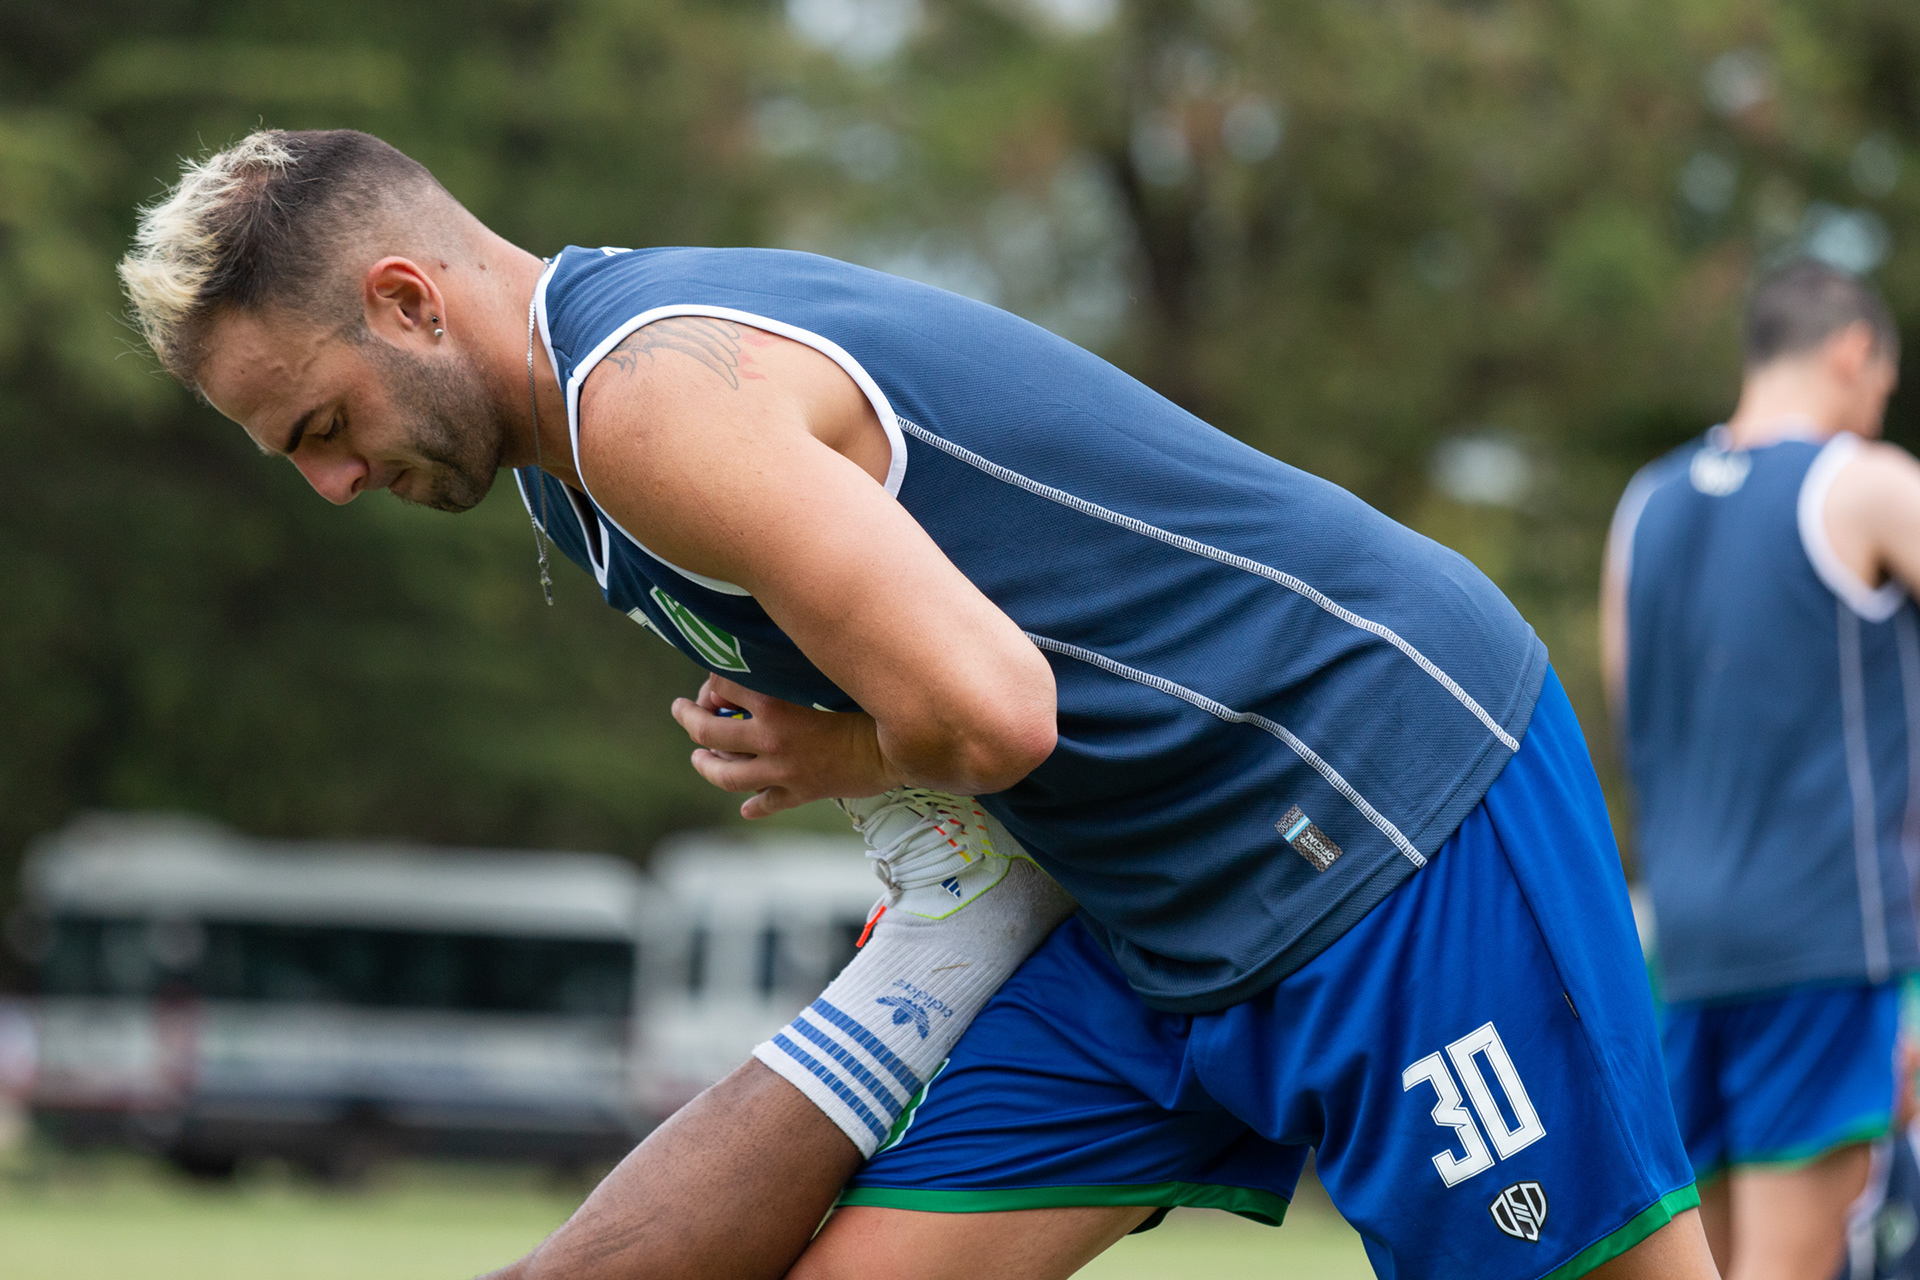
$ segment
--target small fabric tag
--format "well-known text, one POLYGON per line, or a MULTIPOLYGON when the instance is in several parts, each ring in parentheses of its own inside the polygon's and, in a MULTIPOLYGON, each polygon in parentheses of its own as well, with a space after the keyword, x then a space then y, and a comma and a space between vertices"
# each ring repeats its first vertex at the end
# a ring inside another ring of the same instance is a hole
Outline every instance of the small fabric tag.
POLYGON ((1342 854, 1343 850, 1317 826, 1310 821, 1299 806, 1292 806, 1275 827, 1295 850, 1319 872, 1325 872, 1342 854))

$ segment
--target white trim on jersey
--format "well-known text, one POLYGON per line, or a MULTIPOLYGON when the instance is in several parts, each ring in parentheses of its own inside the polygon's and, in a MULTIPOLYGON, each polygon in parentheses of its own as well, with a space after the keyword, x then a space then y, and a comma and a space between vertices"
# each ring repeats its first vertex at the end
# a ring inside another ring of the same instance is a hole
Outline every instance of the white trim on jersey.
POLYGON ((1637 526, 1653 493, 1660 487, 1661 481, 1654 473, 1656 464, 1649 464, 1635 473, 1619 500, 1608 532, 1604 573, 1611 583, 1617 584, 1620 595, 1620 635, 1622 672, 1630 671, 1632 649, 1630 611, 1632 558, 1637 526))
MULTIPOLYGON (((610 552, 609 539, 605 525, 595 516, 591 527, 587 524, 588 513, 581 510, 579 501, 572 490, 563 485, 567 492, 568 506, 579 527, 591 569, 599 586, 604 592, 608 587, 610 552), (599 548, 595 552, 596 539, 599 548)), ((517 469, 514 478, 522 500, 534 522, 550 537, 552 533, 540 522, 538 510, 517 469)))
POLYGON ((1401 651, 1479 720, 1511 752, 1517 752, 1520 743, 1449 675, 1392 629, 1350 611, 1304 581, 1285 571, 1166 530, 1026 477, 903 418, 899 420, 902 430, 999 480, 1079 512, 1194 554, 1266 579, 1296 593, 1350 626, 1369 632, 1401 651))
POLYGON ((1178 683, 1119 662, 1100 653, 1033 633, 1025 633, 1036 647, 1076 659, 1112 674, 1180 699, 1224 721, 1257 727, 1282 741, 1344 797, 1416 867, 1424 866, 1428 859, 1402 833, 1321 756, 1285 727, 1260 714, 1237 711, 1178 683))
POLYGON ((1609 530, 1606 544, 1608 569, 1623 590, 1630 588, 1633 546, 1638 524, 1651 497, 1661 483, 1651 463, 1635 473, 1618 502, 1609 530))
MULTIPOLYGON (((884 486, 888 495, 897 498, 907 466, 907 449, 898 422, 883 391, 860 363, 837 344, 817 333, 767 317, 734 308, 684 303, 651 308, 616 327, 575 366, 565 388, 569 430, 577 473, 591 498, 579 454, 579 395, 586 379, 619 342, 638 329, 659 320, 684 316, 727 320, 771 332, 806 345, 833 360, 852 378, 873 408, 890 444, 890 462, 884 486)), ((745 588, 680 567, 652 550, 608 514, 605 519, 643 553, 687 579, 721 594, 750 596, 745 588)), ((536 291, 538 320, 553 368, 558 369, 548 329, 545 297, 546 285, 558 263, 557 257, 539 283, 536 291)), ((608 256, 625 251, 602 249, 608 256)))
POLYGON ((1856 870, 1868 980, 1878 983, 1891 975, 1884 893, 1879 860, 1876 805, 1867 732, 1860 616, 1843 601, 1837 601, 1839 673, 1845 755, 1852 806, 1856 870))
POLYGON ((1802 544, 1818 578, 1854 613, 1868 622, 1885 622, 1895 614, 1907 593, 1897 580, 1890 580, 1877 589, 1868 586, 1837 556, 1828 537, 1824 516, 1828 494, 1839 473, 1862 447, 1861 438, 1843 431, 1830 439, 1821 449, 1804 477, 1797 504, 1798 526, 1802 544))

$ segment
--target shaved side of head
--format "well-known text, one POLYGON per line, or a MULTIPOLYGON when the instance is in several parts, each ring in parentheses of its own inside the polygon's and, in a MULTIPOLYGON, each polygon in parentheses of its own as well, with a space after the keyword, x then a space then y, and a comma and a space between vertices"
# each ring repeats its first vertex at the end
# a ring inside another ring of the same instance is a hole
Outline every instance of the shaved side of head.
POLYGON ((374 136, 351 130, 303 131, 262 130, 184 167, 179 183, 142 211, 134 247, 118 266, 136 323, 167 371, 194 389, 215 321, 233 312, 284 312, 357 340, 365 331, 360 282, 367 268, 387 254, 425 258, 446 253, 477 223, 423 166, 374 136))
POLYGON ((1897 363, 1899 355, 1899 333, 1891 312, 1872 286, 1852 275, 1818 261, 1804 259, 1792 263, 1760 280, 1748 304, 1744 337, 1744 360, 1748 371, 1812 351, 1828 338, 1855 324, 1865 324, 1873 333, 1876 353, 1897 363))

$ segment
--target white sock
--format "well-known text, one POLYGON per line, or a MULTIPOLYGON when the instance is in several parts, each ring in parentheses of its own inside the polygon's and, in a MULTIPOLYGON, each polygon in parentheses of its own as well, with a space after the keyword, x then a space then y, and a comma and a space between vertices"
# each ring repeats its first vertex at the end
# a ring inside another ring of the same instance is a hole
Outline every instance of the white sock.
POLYGON ((865 945, 819 998, 752 1054, 806 1094, 869 1157, 885 1141, 896 1120, 947 1058, 958 1038, 992 995, 1053 929, 1075 911, 1075 902, 1031 861, 1016 857, 1003 880, 952 915, 936 921, 893 910, 881 915, 865 945))

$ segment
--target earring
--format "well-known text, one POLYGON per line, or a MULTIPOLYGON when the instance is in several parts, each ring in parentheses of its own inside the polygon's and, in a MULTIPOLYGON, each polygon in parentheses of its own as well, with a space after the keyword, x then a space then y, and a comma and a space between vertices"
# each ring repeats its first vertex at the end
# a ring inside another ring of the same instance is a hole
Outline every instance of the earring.
POLYGON ((444 330, 436 327, 433 331, 433 336, 436 340, 444 336, 444 330))
POLYGON ((438 339, 444 336, 444 329, 438 327, 440 319, 436 314, 430 317, 430 323, 436 326, 433 330, 433 338, 438 339))

